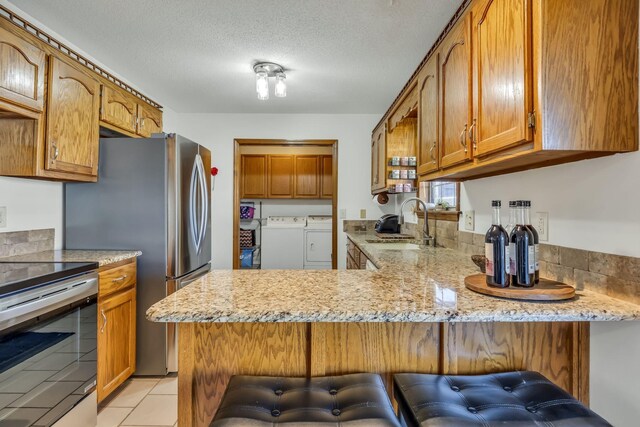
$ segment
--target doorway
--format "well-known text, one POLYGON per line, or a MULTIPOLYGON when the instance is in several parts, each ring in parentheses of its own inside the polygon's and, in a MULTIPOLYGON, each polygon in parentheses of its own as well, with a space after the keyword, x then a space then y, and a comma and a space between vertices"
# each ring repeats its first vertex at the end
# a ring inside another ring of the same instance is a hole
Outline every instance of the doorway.
POLYGON ((337 217, 338 183, 338 140, 293 140, 271 139, 234 139, 234 191, 233 214, 233 269, 239 269, 242 265, 260 268, 260 263, 256 264, 251 258, 246 264, 247 256, 254 257, 254 252, 259 246, 254 233, 243 231, 241 246, 241 224, 247 221, 246 216, 258 216, 257 223, 264 220, 263 202, 284 203, 288 201, 300 200, 321 205, 323 201, 330 202, 329 209, 331 216, 331 269, 337 269, 337 217), (256 200, 255 205, 251 206, 243 205, 243 201, 248 199, 256 200), (247 239, 253 242, 254 246, 247 250, 247 239), (302 176, 296 170, 306 170, 302 176), (314 179, 314 167, 317 175, 314 179))

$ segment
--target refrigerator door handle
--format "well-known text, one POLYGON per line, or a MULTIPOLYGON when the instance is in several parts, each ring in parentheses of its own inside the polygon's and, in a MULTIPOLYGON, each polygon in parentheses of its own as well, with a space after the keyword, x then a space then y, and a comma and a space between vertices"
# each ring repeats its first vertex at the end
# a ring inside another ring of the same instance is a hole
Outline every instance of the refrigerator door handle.
POLYGON ((197 251, 199 251, 199 231, 198 222, 196 216, 196 189, 197 185, 196 180, 199 180, 197 161, 197 158, 194 162, 191 175, 190 186, 189 214, 190 219, 189 229, 191 236, 192 241, 197 251))
POLYGON ((198 153, 196 160, 200 174, 199 173, 199 177, 201 196, 201 216, 198 243, 198 254, 201 250, 201 246, 205 240, 205 236, 208 222, 207 220, 209 209, 209 200, 208 189, 206 183, 206 179, 204 167, 202 159, 198 153))

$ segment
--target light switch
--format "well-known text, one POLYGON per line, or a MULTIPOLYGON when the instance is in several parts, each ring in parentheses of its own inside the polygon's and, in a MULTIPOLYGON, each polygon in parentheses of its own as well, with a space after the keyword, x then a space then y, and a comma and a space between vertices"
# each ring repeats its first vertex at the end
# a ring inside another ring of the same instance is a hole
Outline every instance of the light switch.
POLYGON ((7 226, 7 212, 6 207, 0 207, 0 228, 3 228, 7 226))
POLYGON ((360 218, 362 219, 366 219, 366 209, 360 209, 360 218))

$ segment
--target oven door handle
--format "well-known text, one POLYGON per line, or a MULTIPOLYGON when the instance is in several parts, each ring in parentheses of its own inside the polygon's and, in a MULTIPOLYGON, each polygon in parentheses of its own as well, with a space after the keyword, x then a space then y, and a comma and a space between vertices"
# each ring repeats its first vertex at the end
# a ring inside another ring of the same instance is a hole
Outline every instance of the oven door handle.
POLYGON ((0 299, 0 331, 12 326, 48 313, 70 304, 96 295, 98 287, 98 274, 94 272, 83 276, 61 281, 50 286, 41 287, 5 297, 0 299))

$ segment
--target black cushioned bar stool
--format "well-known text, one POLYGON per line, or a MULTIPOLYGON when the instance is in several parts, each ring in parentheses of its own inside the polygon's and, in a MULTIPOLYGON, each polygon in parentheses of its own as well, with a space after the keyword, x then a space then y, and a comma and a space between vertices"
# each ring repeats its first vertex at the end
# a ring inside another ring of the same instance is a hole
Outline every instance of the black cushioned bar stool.
POLYGON ((211 427, 246 427, 270 426, 280 424, 295 426, 318 426, 399 427, 399 423, 380 376, 373 374, 352 374, 339 376, 309 378, 297 378, 254 376, 235 376, 231 378, 211 427))
POLYGON ((611 426, 609 423, 537 372, 523 371, 482 375, 458 376, 419 374, 398 374, 394 376, 395 397, 398 403, 400 421, 403 426, 439 427, 452 426, 460 427, 495 426, 523 427, 527 426, 566 427, 611 426))

